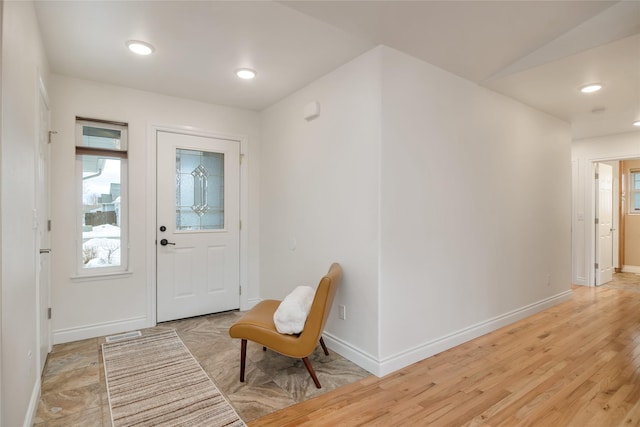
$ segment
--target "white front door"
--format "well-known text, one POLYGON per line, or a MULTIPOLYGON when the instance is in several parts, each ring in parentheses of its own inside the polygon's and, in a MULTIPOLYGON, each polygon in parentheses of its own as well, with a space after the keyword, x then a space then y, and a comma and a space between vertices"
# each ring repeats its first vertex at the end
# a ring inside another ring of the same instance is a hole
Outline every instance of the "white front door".
POLYGON ((44 368, 47 356, 51 349, 49 308, 50 304, 50 254, 49 203, 49 110, 43 89, 41 89, 39 100, 39 136, 37 150, 38 154, 36 168, 37 178, 36 199, 36 247, 38 251, 36 269, 37 273, 39 349, 39 361, 40 373, 44 368))
POLYGON ((156 232, 157 262, 157 321, 160 322, 218 312, 239 308, 239 206, 240 202, 239 177, 240 142, 209 137, 157 131, 157 228, 156 232))
POLYGON ((598 180, 596 212, 596 217, 598 220, 596 227, 597 236, 596 249, 596 262, 598 266, 596 270, 596 287, 612 280, 614 267, 613 262, 613 171, 610 165, 600 163, 597 166, 598 180))

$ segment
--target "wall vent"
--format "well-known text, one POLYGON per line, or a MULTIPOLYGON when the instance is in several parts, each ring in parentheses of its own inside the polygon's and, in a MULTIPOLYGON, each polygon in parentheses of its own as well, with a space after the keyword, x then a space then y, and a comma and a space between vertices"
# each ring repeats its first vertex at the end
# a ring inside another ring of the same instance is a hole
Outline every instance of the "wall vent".
POLYGON ((132 338, 139 337, 142 335, 140 331, 132 331, 134 332, 129 332, 121 334, 109 336, 106 337, 106 342, 109 343, 118 341, 132 338))

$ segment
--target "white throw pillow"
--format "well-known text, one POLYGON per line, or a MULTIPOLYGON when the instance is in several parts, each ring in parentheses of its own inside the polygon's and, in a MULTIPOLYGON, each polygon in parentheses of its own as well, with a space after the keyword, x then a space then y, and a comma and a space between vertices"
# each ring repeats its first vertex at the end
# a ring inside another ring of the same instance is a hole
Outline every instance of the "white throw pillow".
POLYGON ((283 300, 274 314, 273 319, 278 332, 284 334, 297 334, 302 332, 315 295, 315 290, 308 286, 298 286, 289 294, 283 300))

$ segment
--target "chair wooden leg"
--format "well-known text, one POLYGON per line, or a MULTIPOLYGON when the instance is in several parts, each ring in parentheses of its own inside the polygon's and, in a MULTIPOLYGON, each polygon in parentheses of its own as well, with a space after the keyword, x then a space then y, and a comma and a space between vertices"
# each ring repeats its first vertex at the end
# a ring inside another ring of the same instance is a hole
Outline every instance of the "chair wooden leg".
POLYGON ((308 358, 309 357, 306 357, 302 359, 305 365, 317 388, 320 389, 321 387, 320 383, 312 366, 308 358))
POLYGON ((246 358, 247 340, 242 338, 241 343, 241 356, 240 377, 240 382, 244 382, 245 378, 245 366, 246 358))
POLYGON ((324 354, 328 356, 329 354, 329 352, 326 346, 322 336, 320 338, 320 343, 324 351, 324 354))

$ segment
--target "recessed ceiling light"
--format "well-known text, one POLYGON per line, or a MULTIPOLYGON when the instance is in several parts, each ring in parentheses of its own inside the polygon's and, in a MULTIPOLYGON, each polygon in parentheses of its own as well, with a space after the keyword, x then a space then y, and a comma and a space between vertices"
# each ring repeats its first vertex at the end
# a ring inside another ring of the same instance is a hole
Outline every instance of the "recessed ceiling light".
POLYGON ((594 83, 592 84, 586 85, 582 87, 581 87, 580 91, 583 93, 591 93, 596 92, 602 89, 603 85, 598 83, 594 83))
POLYGON ((257 74, 256 71, 248 68, 241 68, 237 70, 236 69, 236 74, 239 78, 249 80, 255 78, 257 74))
POLYGON ((640 120, 637 120, 633 122, 633 125, 639 127, 640 127, 640 120))
POLYGON ((154 52, 155 48, 148 43, 141 41, 131 40, 126 42, 127 47, 133 52, 139 55, 149 55, 154 52))

